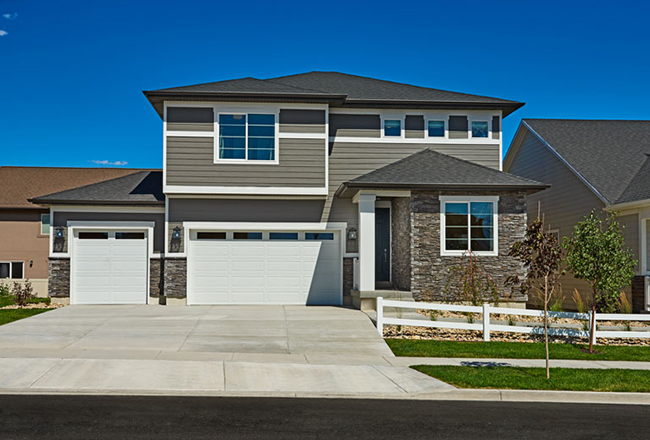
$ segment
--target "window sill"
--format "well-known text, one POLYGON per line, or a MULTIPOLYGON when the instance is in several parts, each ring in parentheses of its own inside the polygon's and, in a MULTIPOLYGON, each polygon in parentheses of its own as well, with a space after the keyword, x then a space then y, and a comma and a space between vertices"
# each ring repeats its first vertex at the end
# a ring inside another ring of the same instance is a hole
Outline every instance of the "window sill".
MULTIPOLYGON (((457 257, 470 256, 469 251, 441 251, 440 255, 444 257, 457 257)), ((471 255, 478 256, 492 256, 496 257, 499 256, 498 251, 474 251, 471 255)))
POLYGON ((223 164, 234 165, 279 165, 279 161, 264 161, 256 160, 258 161, 248 160, 228 160, 220 159, 222 160, 216 159, 218 160, 214 160, 214 164, 225 165, 223 164))

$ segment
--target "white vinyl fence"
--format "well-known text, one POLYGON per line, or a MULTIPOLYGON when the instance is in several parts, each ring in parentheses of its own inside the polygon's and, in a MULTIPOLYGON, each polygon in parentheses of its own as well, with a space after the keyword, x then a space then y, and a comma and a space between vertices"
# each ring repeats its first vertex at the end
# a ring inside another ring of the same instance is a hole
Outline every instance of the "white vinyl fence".
MULTIPOLYGON (((452 329, 458 329, 482 331, 484 341, 490 341, 490 332, 503 332, 537 334, 544 334, 543 323, 536 323, 530 326, 493 324, 490 320, 491 315, 504 315, 529 316, 543 318, 544 312, 540 310, 519 309, 496 307, 485 304, 481 306, 467 306, 463 305, 385 300, 381 296, 377 300, 377 329, 383 337, 384 325, 392 325, 452 329), (474 323, 453 321, 437 320, 428 320, 423 314, 422 319, 411 319, 386 316, 384 307, 400 309, 419 309, 465 313, 481 315, 474 323)), ((596 330, 594 341, 598 338, 650 338, 650 326, 647 331, 622 331, 596 330)), ((646 322, 650 321, 650 314, 613 314, 595 313, 595 321, 625 321, 646 322)), ((549 335, 556 336, 589 337, 589 331, 573 328, 560 328, 556 324, 549 328, 549 335)), ((548 312, 550 318, 560 318, 587 321, 591 329, 591 313, 553 312, 548 312)))

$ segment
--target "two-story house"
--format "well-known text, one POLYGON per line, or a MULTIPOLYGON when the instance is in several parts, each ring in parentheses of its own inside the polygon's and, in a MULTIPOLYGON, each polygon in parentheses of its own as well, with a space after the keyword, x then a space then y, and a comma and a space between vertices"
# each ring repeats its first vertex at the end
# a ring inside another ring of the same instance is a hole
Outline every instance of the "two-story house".
POLYGON ((505 299, 523 304, 527 299, 502 286, 506 276, 524 271, 520 263, 506 254, 514 241, 522 239, 526 225, 526 195, 546 188, 544 184, 502 172, 502 119, 524 105, 519 102, 427 88, 332 72, 314 72, 262 80, 247 78, 143 92, 163 122, 163 173, 144 172, 39 198, 33 201, 52 208, 52 220, 50 296, 69 297, 72 303, 143 303, 152 302, 199 304, 360 304, 361 300, 376 297, 382 289, 412 292, 415 298, 441 297, 451 265, 457 265, 469 249, 476 254, 498 283, 505 299))

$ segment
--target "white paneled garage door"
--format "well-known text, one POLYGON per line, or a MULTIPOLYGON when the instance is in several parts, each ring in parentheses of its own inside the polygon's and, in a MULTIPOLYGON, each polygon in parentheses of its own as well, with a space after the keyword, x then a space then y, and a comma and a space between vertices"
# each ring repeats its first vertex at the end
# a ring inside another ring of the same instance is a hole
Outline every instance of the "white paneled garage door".
POLYGON ((145 304, 147 296, 148 272, 148 258, 146 232, 140 232, 112 230, 106 231, 94 230, 92 231, 75 231, 71 267, 71 303, 76 304, 145 304))
POLYGON ((337 305, 341 303, 342 283, 342 268, 340 231, 283 231, 279 232, 259 231, 242 232, 224 231, 191 231, 188 258, 188 304, 300 304, 337 305))

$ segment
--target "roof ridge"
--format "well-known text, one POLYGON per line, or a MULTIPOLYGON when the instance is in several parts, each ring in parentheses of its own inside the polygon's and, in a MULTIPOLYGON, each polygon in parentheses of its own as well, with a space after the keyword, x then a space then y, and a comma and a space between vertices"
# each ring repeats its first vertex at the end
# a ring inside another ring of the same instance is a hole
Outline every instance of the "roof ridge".
POLYGON ((569 121, 582 122, 650 122, 650 120, 644 119, 585 119, 563 118, 522 118, 522 120, 527 121, 564 121, 571 122, 569 121))
POLYGON ((69 169, 82 170, 111 170, 138 171, 162 171, 162 168, 125 168, 103 167, 64 167, 42 166, 32 166, 10 165, 1 165, 0 169, 9 168, 35 169, 58 169, 65 170, 69 169))
POLYGON ((330 73, 369 80, 393 84, 396 84, 409 87, 421 89, 430 90, 441 92, 452 93, 468 96, 483 98, 500 100, 500 101, 512 103, 519 103, 519 101, 509 100, 487 96, 455 91, 436 88, 422 86, 396 81, 388 80, 366 76, 334 71, 312 71, 308 72, 283 76, 270 79, 293 77, 315 73, 330 73))
POLYGON ((650 154, 645 152, 646 158, 643 163, 639 168, 637 172, 632 177, 628 183, 625 187, 621 192, 613 204, 619 203, 625 196, 627 192, 632 186, 634 184, 636 184, 637 178, 640 177, 643 172, 649 170, 644 170, 650 163, 650 154))

